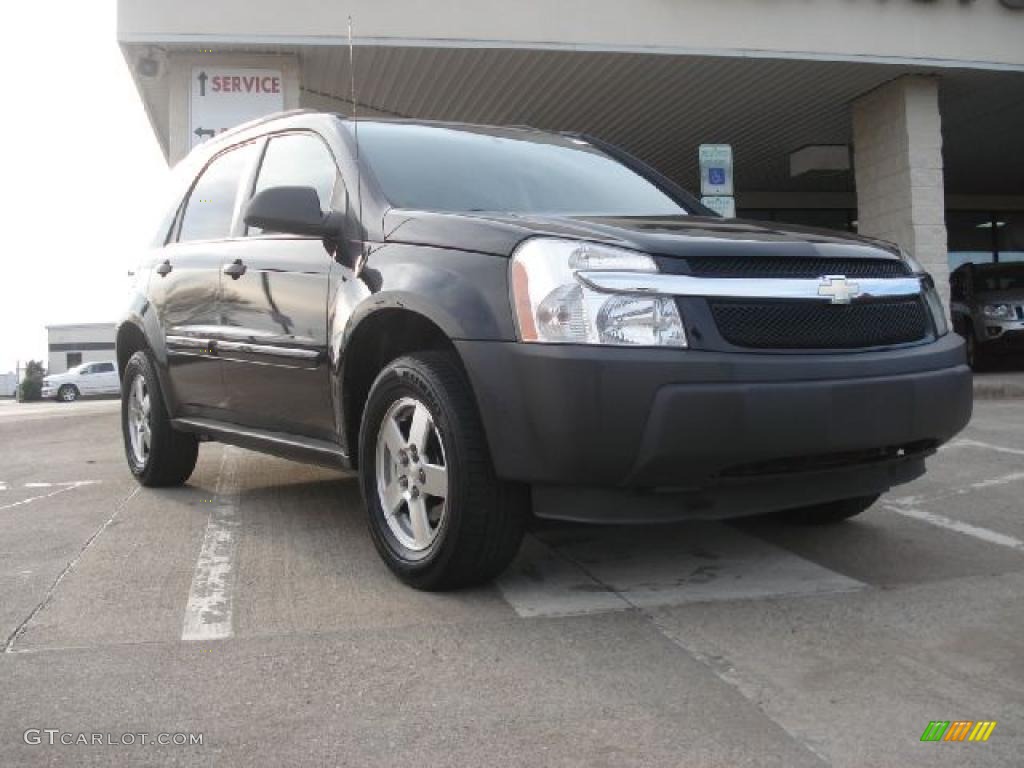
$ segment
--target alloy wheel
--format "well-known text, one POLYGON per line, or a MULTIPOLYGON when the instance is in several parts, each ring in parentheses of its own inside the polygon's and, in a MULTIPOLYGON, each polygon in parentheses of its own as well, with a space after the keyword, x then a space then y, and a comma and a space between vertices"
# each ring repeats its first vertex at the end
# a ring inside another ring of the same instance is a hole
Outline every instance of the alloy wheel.
POLYGON ((134 380, 130 389, 128 406, 129 416, 129 437, 134 458, 140 466, 145 466, 149 456, 151 441, 151 400, 147 385, 143 376, 137 375, 134 380))
POLYGON ((448 470, 442 438, 426 405, 415 398, 405 397, 394 402, 387 411, 379 427, 376 445, 376 482, 378 497, 390 532, 403 547, 414 552, 422 552, 428 549, 438 537, 445 520, 449 487, 448 470))

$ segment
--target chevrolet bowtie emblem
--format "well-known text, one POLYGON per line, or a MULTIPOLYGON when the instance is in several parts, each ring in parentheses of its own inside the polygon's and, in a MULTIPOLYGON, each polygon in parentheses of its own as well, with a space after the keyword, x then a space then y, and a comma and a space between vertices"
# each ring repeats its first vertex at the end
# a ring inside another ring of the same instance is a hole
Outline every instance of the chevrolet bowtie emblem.
POLYGON ((861 295, 860 289, 858 284, 847 280, 845 275, 829 275, 821 277, 821 284, 818 289, 818 296, 829 297, 832 304, 850 304, 853 299, 861 295))

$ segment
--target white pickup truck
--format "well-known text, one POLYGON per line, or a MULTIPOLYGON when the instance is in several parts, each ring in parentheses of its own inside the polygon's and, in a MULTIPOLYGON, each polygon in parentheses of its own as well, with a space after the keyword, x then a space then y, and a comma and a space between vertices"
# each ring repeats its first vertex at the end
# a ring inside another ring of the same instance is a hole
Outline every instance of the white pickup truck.
POLYGON ((119 394, 120 390, 120 380, 115 363, 111 361, 85 363, 70 369, 65 373, 49 375, 43 379, 42 398, 52 398, 65 402, 72 402, 82 396, 119 394))

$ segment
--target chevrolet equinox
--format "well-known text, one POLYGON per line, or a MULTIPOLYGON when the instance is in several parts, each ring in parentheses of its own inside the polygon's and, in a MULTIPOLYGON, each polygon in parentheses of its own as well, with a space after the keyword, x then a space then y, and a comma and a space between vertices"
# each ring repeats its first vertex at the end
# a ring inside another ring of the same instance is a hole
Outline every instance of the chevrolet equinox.
POLYGON ((910 255, 887 243, 838 233, 719 218, 674 183, 623 151, 592 137, 519 128, 368 119, 299 111, 251 122, 199 146, 178 166, 156 235, 140 261, 133 297, 117 331, 117 363, 123 386, 122 427, 128 466, 143 486, 183 485, 194 471, 199 443, 209 440, 358 472, 373 542, 392 572, 414 587, 436 591, 480 582, 501 573, 517 552, 528 516, 613 524, 778 513, 806 522, 836 522, 864 511, 886 490, 923 474, 925 458, 965 426, 972 412, 972 386, 961 337, 951 333, 933 281, 910 255))

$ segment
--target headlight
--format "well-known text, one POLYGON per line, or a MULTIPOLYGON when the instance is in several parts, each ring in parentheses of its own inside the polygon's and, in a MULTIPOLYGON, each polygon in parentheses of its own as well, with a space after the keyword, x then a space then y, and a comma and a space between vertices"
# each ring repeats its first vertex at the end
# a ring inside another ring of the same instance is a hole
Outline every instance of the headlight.
POLYGON ((984 306, 983 312, 985 316, 992 319, 1007 320, 1014 318, 1014 312, 1012 306, 1008 304, 992 304, 984 306))
POLYGON ((516 250, 511 267, 512 298, 521 339, 526 342, 663 347, 687 347, 687 341, 681 318, 673 298, 638 294, 619 294, 599 292, 584 285, 577 277, 577 271, 612 270, 616 271, 657 272, 657 267, 650 255, 599 244, 547 238, 533 238, 524 243, 516 250))

